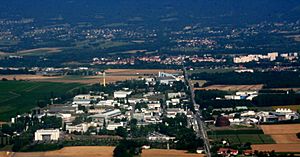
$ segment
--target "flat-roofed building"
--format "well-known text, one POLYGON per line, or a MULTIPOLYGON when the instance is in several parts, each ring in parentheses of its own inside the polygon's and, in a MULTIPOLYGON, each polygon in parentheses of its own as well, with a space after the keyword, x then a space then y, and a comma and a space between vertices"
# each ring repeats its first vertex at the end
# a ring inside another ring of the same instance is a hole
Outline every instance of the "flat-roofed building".
POLYGON ((133 92, 131 91, 117 91, 115 92, 114 93, 114 98, 125 98, 131 94, 133 92))
POLYGON ((35 141, 56 141, 58 140, 60 136, 60 132, 59 129, 46 129, 48 130, 40 129, 42 130, 37 130, 35 133, 35 141))
POLYGON ((98 122, 103 123, 105 120, 113 118, 118 116, 121 115, 121 111, 120 109, 116 109, 114 110, 106 111, 101 113, 89 116, 89 117, 93 119, 92 120, 93 122, 97 122, 98 124, 98 122))
POLYGON ((108 130, 114 130, 118 128, 119 127, 124 127, 125 123, 123 122, 119 122, 121 123, 116 123, 108 124, 106 128, 108 130))
POLYGON ((66 130, 70 133, 76 132, 80 132, 84 133, 88 131, 88 128, 91 126, 87 123, 80 123, 82 124, 74 125, 66 125, 66 130))

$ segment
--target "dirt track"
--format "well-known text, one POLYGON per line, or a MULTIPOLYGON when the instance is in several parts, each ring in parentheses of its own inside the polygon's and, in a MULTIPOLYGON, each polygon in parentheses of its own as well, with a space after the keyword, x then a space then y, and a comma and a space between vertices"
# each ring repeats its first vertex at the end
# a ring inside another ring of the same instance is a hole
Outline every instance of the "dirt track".
POLYGON ((257 84, 259 85, 212 85, 207 87, 201 88, 197 88, 194 90, 214 90, 231 91, 245 91, 254 90, 258 90, 262 89, 263 85, 261 84, 257 84))

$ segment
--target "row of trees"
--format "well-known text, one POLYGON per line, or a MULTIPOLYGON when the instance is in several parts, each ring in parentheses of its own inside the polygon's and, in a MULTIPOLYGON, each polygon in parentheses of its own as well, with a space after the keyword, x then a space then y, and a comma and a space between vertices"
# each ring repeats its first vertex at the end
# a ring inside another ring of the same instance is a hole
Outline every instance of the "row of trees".
POLYGON ((260 94, 260 95, 254 98, 253 101, 254 105, 259 106, 272 106, 289 105, 296 105, 300 104, 300 94, 260 94))

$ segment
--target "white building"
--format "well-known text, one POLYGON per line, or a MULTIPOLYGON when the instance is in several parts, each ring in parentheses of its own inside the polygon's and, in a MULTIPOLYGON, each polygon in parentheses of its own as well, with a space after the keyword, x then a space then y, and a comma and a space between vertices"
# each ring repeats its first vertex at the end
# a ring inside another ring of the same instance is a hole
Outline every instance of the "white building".
POLYGON ((156 110, 160 111, 161 107, 161 105, 158 101, 157 103, 151 103, 147 104, 148 108, 148 109, 153 110, 151 109, 156 110))
POLYGON ((121 123, 116 123, 108 124, 106 128, 108 130, 114 130, 118 128, 119 127, 124 127, 124 122, 119 122, 121 123))
POLYGON ((279 55, 278 56, 278 52, 271 52, 273 53, 268 53, 267 56, 269 57, 270 61, 272 61, 276 60, 279 55))
POLYGON ((80 132, 84 133, 88 131, 88 128, 91 126, 87 123, 81 123, 83 124, 73 125, 75 126, 70 125, 66 125, 66 131, 70 132, 68 133, 76 132, 80 132))
POLYGON ((237 73, 244 73, 248 72, 249 73, 253 73, 255 71, 252 69, 240 69, 238 70, 233 70, 237 73))
POLYGON ((98 102, 97 105, 104 106, 114 106, 115 102, 114 100, 102 100, 98 102))
POLYGON ((88 95, 84 94, 86 95, 78 95, 73 98, 73 100, 72 104, 75 105, 87 105, 91 103, 92 99, 91 100, 89 93, 88 95))
POLYGON ((183 110, 185 109, 177 108, 168 108, 166 111, 168 119, 169 118, 175 118, 177 114, 185 114, 186 116, 187 112, 185 111, 183 110))
POLYGON ((241 113, 241 117, 246 117, 255 116, 256 114, 256 112, 254 111, 246 111, 241 113))
POLYGON ((117 91, 115 92, 114 93, 114 98, 125 98, 131 94, 133 92, 131 91, 117 91))
POLYGON ((294 112, 290 109, 282 108, 277 108, 275 111, 275 112, 280 113, 291 113, 294 112))
POLYGON ((101 113, 89 116, 94 122, 104 122, 105 120, 113 118, 121 115, 121 110, 117 109, 113 110, 107 111, 101 113))
POLYGON ((169 85, 174 84, 172 83, 177 81, 176 78, 172 77, 160 77, 156 79, 158 80, 160 84, 169 85))
POLYGON ((175 93, 169 93, 167 94, 168 98, 169 99, 176 98, 180 98, 185 96, 185 93, 183 92, 179 92, 175 93))
POLYGON ((35 133, 35 141, 56 141, 58 140, 60 136, 60 132, 59 129, 51 129, 47 130, 41 129, 42 130, 37 130, 35 133))
POLYGON ((267 59, 271 61, 273 61, 277 59, 278 55, 278 53, 276 52, 272 52, 274 53, 269 53, 266 55, 256 54, 252 54, 244 56, 238 56, 233 58, 233 62, 236 63, 245 63, 254 61, 256 62, 260 60, 261 59, 267 59))
POLYGON ((71 115, 73 114, 67 113, 59 113, 55 116, 62 118, 63 122, 72 122, 75 118, 75 117, 71 115))
POLYGON ((223 97, 227 100, 240 100, 241 98, 241 96, 237 95, 226 95, 223 97))

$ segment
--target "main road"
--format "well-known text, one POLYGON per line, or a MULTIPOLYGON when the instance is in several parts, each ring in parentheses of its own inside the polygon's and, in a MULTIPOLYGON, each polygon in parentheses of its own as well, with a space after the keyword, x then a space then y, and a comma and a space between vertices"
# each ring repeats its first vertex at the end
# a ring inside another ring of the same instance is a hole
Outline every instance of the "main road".
POLYGON ((189 80, 189 77, 186 68, 187 67, 183 67, 184 77, 185 77, 185 81, 190 91, 191 99, 191 100, 196 111, 195 112, 193 115, 194 123, 197 134, 198 137, 202 138, 204 143, 204 147, 206 154, 207 157, 211 157, 210 147, 209 140, 207 134, 207 132, 204 127, 205 126, 203 121, 202 118, 200 107, 201 106, 197 104, 195 100, 195 94, 192 87, 193 87, 189 80))

